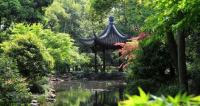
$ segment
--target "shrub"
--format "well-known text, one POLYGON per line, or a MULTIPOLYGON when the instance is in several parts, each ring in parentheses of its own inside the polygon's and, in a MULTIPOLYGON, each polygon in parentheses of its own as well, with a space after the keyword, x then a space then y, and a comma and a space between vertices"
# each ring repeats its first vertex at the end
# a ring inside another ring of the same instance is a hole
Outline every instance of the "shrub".
POLYGON ((155 80, 149 79, 138 79, 134 80, 130 81, 132 82, 128 82, 127 89, 126 87, 127 93, 132 94, 138 94, 139 93, 137 89, 138 89, 138 86, 142 88, 144 91, 148 92, 153 93, 157 90, 157 86, 158 86, 155 80))
POLYGON ((12 38, 13 39, 2 43, 1 46, 1 47, 6 55, 15 59, 17 63, 18 68, 21 74, 29 79, 33 79, 40 78, 37 76, 44 76, 48 74, 52 69, 54 64, 54 60, 53 59, 49 53, 43 45, 41 41, 36 36, 29 34, 31 35, 19 35, 12 38))
POLYGON ((46 48, 45 51, 48 51, 55 61, 55 66, 54 68, 59 71, 65 71, 66 68, 68 68, 67 64, 68 65, 76 65, 80 64, 85 63, 89 60, 87 56, 84 54, 79 53, 78 49, 79 48, 74 45, 74 41, 70 36, 69 34, 63 33, 57 33, 53 32, 49 29, 44 29, 42 25, 40 24, 27 25, 21 24, 16 24, 14 28, 11 31, 15 37, 16 36, 21 35, 26 36, 31 34, 34 35, 39 39, 40 39, 43 44, 46 48))
POLYGON ((1 56, 0 59, 0 105, 4 105, 5 106, 11 103, 26 103, 30 102, 31 96, 30 92, 29 94, 29 89, 27 89, 27 84, 25 83, 25 79, 22 78, 18 72, 17 65, 16 67, 16 62, 15 62, 10 58, 3 56, 1 56))
POLYGON ((193 66, 191 67, 195 69, 190 69, 189 72, 189 78, 190 78, 188 82, 189 92, 195 94, 200 94, 200 82, 199 84, 200 76, 200 72, 199 68, 197 68, 193 66))
POLYGON ((5 32, 0 32, 0 43, 2 43, 4 41, 9 39, 9 35, 5 32))
POLYGON ((46 86, 50 87, 49 86, 48 79, 47 77, 44 77, 40 78, 40 79, 36 81, 32 81, 30 85, 29 86, 31 92, 34 93, 42 94, 46 92, 44 91, 47 91, 48 88, 46 86))
POLYGON ((37 97, 37 99, 38 103, 42 106, 48 106, 47 104, 46 97, 45 95, 41 95, 37 97), (47 105, 45 105, 45 104, 46 104, 47 105))
POLYGON ((171 62, 169 55, 169 54, 167 51, 166 45, 162 42, 161 38, 156 36, 151 36, 151 37, 140 42, 139 45, 140 46, 139 50, 135 51, 136 56, 131 62, 129 65, 130 70, 131 68, 130 76, 132 76, 128 78, 133 79, 134 79, 134 77, 145 79, 149 79, 150 78, 156 80, 160 82, 165 82, 172 78, 175 76, 172 76, 174 71, 172 67, 171 62), (170 70, 169 74, 165 74, 166 69, 168 69, 170 70), (168 80, 166 80, 167 78, 168 80))
POLYGON ((161 88, 160 86, 156 93, 156 95, 165 95, 165 96, 169 95, 174 96, 179 92, 181 92, 179 87, 178 84, 175 84, 171 85, 161 85, 161 88))
POLYGON ((140 88, 139 89, 139 94, 141 95, 137 96, 139 95, 128 96, 128 100, 123 101, 119 103, 119 106, 198 106, 200 102, 200 96, 192 96, 184 94, 178 94, 174 97, 170 96, 164 97, 165 96, 159 97, 153 95, 147 94, 140 88))

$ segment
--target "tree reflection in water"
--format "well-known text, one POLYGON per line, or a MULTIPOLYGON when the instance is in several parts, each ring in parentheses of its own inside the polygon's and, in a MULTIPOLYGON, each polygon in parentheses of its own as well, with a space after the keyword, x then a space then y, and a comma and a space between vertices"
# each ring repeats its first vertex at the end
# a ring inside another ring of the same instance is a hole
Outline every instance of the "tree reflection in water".
POLYGON ((118 106, 118 103, 119 101, 124 99, 124 86, 123 86, 120 84, 115 84, 118 82, 112 81, 83 81, 85 82, 77 81, 72 81, 70 82, 65 82, 58 84, 54 85, 55 89, 56 88, 57 93, 56 102, 52 105, 55 106, 118 106))
POLYGON ((66 91, 63 91, 58 93, 56 99, 55 106, 80 106, 82 102, 87 102, 91 95, 91 91, 90 93, 89 90, 79 88, 75 89, 72 89, 72 88, 66 91))

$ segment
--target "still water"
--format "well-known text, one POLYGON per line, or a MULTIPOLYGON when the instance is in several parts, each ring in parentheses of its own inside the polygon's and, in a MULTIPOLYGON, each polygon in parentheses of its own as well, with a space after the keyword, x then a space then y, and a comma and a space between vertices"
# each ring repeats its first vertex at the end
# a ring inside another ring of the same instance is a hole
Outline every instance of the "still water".
POLYGON ((124 99, 124 85, 125 83, 121 81, 63 81, 65 82, 55 83, 53 84, 56 91, 57 91, 56 102, 52 105, 57 106, 118 106, 118 103, 119 101, 124 99))

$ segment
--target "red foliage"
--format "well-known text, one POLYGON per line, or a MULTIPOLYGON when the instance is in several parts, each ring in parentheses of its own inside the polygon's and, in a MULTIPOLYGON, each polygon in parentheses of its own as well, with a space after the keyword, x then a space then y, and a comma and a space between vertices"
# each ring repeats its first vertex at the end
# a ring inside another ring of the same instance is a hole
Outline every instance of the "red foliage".
POLYGON ((139 40, 142 40, 148 36, 150 34, 148 34, 144 32, 140 33, 137 37, 132 37, 129 42, 123 43, 117 43, 114 45, 119 46, 122 48, 120 49, 119 50, 120 55, 121 53, 121 57, 119 57, 123 60, 126 60, 118 67, 121 68, 121 67, 124 68, 128 65, 128 63, 131 59, 135 58, 135 55, 131 52, 139 48, 139 40))
POLYGON ((133 40, 142 40, 148 36, 149 34, 144 32, 140 32, 142 33, 138 33, 140 34, 136 37, 130 38, 133 40))

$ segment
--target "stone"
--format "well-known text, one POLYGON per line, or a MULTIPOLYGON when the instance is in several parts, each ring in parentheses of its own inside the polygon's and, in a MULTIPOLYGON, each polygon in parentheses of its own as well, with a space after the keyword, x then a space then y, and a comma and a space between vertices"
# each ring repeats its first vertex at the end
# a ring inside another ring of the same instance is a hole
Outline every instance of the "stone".
POLYGON ((51 98, 55 98, 57 96, 55 94, 51 93, 50 93, 48 97, 51 98))
POLYGON ((51 81, 58 81, 57 78, 52 78, 51 81))
POLYGON ((37 103, 31 103, 31 106, 39 106, 39 104, 37 103))
POLYGON ((31 103, 38 103, 37 100, 32 100, 31 103))
POLYGON ((50 92, 54 94, 57 92, 53 89, 51 89, 50 92))
POLYGON ((53 98, 47 98, 46 100, 49 102, 55 102, 57 100, 53 98))
POLYGON ((39 104, 37 100, 32 100, 31 102, 31 106, 39 106, 39 104))

